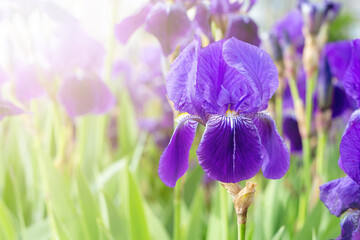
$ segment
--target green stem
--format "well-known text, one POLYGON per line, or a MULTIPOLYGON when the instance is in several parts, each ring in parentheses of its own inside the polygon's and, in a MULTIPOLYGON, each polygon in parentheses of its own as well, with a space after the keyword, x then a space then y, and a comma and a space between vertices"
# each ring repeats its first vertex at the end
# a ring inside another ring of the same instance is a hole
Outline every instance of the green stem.
POLYGON ((227 197, 227 193, 226 189, 220 186, 219 188, 220 200, 221 217, 222 229, 223 233, 222 235, 222 239, 227 240, 228 238, 228 212, 227 197))
POLYGON ((177 183, 174 190, 174 222, 173 229, 174 227, 173 235, 173 239, 175 240, 179 240, 181 239, 180 234, 181 233, 180 228, 180 224, 181 216, 180 218, 181 210, 181 204, 180 191, 181 185, 179 181, 178 185, 177 183))
POLYGON ((282 95, 279 91, 278 93, 277 91, 275 100, 276 114, 276 118, 277 128, 281 136, 283 133, 283 115, 282 111, 283 107, 283 100, 282 95))
POLYGON ((236 224, 238 225, 238 240, 245 240, 246 227, 246 223, 240 223, 236 224))
POLYGON ((304 169, 303 176, 303 181, 306 191, 309 191, 311 187, 311 174, 310 170, 311 166, 311 152, 310 139, 309 137, 305 137, 302 139, 303 153, 303 171, 304 169))
POLYGON ((307 79, 306 90, 306 109, 305 107, 306 114, 305 123, 307 134, 310 135, 311 129, 312 116, 313 106, 313 94, 316 83, 317 72, 315 72, 307 79))
POLYGON ((322 176, 323 174, 324 166, 325 148, 327 140, 327 132, 322 130, 319 130, 318 132, 317 151, 316 155, 317 153, 316 160, 317 160, 316 165, 317 172, 319 176, 322 176))

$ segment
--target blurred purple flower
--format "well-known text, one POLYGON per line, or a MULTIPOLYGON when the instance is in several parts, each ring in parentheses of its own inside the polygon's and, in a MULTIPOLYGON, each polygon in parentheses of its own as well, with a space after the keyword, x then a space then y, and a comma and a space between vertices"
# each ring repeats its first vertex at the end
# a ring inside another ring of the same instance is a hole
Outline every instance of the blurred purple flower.
POLYGON ((210 9, 207 5, 203 3, 200 3, 196 5, 196 14, 194 19, 195 23, 197 23, 198 26, 206 37, 208 38, 210 42, 214 42, 214 38, 212 34, 211 27, 212 16, 210 10, 210 9))
POLYGON ((340 10, 340 4, 329 0, 324 0, 323 2, 315 3, 311 3, 307 0, 300 0, 299 5, 301 11, 303 16, 304 21, 304 25, 305 25, 307 30, 310 34, 315 36, 319 33, 321 26, 325 23, 332 21, 336 17, 340 10))
POLYGON ((16 106, 12 103, 8 101, 1 99, 0 100, 0 122, 4 117, 8 116, 12 116, 17 115, 24 113, 24 111, 20 108, 16 106))
POLYGON ((83 115, 88 114, 101 114, 107 112, 114 106, 116 101, 114 97, 106 85, 102 80, 95 76, 89 76, 81 77, 73 76, 69 77, 64 81, 59 93, 60 99, 64 106, 69 116, 74 117, 83 115))
POLYGON ((1 85, 8 81, 8 76, 1 66, 0 67, 0 88, 1 86, 1 85))
POLYGON ((351 59, 348 66, 347 70, 344 76, 343 83, 346 91, 348 95, 352 97, 356 102, 358 107, 360 107, 360 39, 357 39, 352 41, 352 50, 351 59))
POLYGON ((324 48, 324 51, 327 57, 330 68, 332 75, 336 77, 339 81, 342 81, 351 59, 351 41, 346 40, 344 41, 334 42, 326 44, 324 48))
POLYGON ((115 26, 115 33, 118 39, 121 43, 125 44, 131 35, 139 28, 144 25, 146 31, 147 31, 157 38, 161 46, 164 55, 168 55, 172 53, 177 46, 187 43, 191 36, 192 30, 192 24, 187 15, 185 6, 179 2, 178 2, 169 6, 163 2, 159 2, 154 5, 150 3, 146 5, 138 12, 136 14, 124 19, 124 20, 115 26))
POLYGON ((256 23, 250 18, 246 16, 233 16, 228 18, 228 26, 226 34, 225 33, 225 38, 229 38, 234 37, 242 41, 258 46, 260 45, 260 39, 258 35, 258 28, 256 23))
POLYGON ((277 70, 269 55, 262 50, 254 46, 232 38, 213 43, 202 49, 198 38, 189 44, 186 48, 173 63, 167 79, 167 90, 169 99, 173 102, 176 110, 189 113, 180 115, 178 125, 175 130, 168 146, 160 158, 159 167, 159 176, 167 186, 174 187, 177 180, 187 171, 189 152, 198 122, 207 126, 197 151, 200 165, 209 177, 224 182, 236 182, 251 178, 262 168, 263 173, 266 178, 275 179, 281 178, 287 171, 289 166, 289 152, 284 142, 278 133, 273 119, 269 115, 259 112, 266 109, 269 100, 278 87, 277 70))
POLYGON ((286 114, 284 115, 283 124, 283 128, 284 138, 285 138, 289 139, 290 143, 290 148, 291 152, 297 152, 302 151, 302 142, 301 138, 297 121, 295 116, 291 114, 286 114))

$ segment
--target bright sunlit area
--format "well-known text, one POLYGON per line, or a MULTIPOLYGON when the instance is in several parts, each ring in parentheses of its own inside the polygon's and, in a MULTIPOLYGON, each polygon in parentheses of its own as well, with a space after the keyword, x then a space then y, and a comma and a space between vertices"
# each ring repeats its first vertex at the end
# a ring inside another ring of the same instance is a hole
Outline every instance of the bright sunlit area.
POLYGON ((360 4, 356 0, 83 0, 0 0, 0 240, 259 240, 360 240, 360 4))

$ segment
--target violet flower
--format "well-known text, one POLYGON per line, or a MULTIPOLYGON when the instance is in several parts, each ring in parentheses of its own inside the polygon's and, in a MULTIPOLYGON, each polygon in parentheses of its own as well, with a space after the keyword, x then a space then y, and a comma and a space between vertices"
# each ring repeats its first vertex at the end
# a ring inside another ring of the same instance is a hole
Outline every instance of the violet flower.
POLYGON ((149 3, 142 8, 138 12, 131 16, 126 18, 121 22, 115 26, 115 34, 117 38, 121 43, 125 44, 133 33, 139 28, 144 25, 146 31, 147 31, 157 38, 161 46, 164 55, 168 55, 172 53, 178 45, 186 44, 192 35, 192 24, 187 15, 185 6, 179 2, 175 3, 170 6, 159 1, 155 4, 149 3))
POLYGON ((169 99, 173 102, 176 110, 183 112, 178 119, 178 124, 168 146, 162 154, 159 164, 159 176, 167 186, 174 187, 178 179, 187 171, 189 151, 193 141, 198 122, 206 126, 203 136, 197 151, 200 165, 209 177, 222 182, 237 182, 253 177, 262 168, 263 173, 266 178, 275 179, 281 178, 287 171, 289 167, 289 150, 277 131, 274 120, 267 114, 260 112, 267 108, 268 102, 278 86, 277 70, 270 57, 266 52, 252 45, 243 42, 234 38, 213 43, 206 47, 201 49, 199 39, 195 40, 185 48, 171 66, 171 69, 167 78, 167 90, 169 99))
POLYGON ((69 77, 65 79, 59 93, 60 99, 64 106, 69 116, 74 117, 87 114, 101 114, 109 111, 115 104, 115 98, 102 80, 95 76, 88 75, 83 77, 73 76, 69 77))
POLYGON ((325 0, 319 3, 311 3, 307 0, 300 0, 299 6, 303 16, 304 21, 304 25, 305 25, 308 32, 313 36, 317 36, 323 24, 327 23, 331 21, 336 17, 339 12, 340 8, 340 4, 329 0, 325 0))

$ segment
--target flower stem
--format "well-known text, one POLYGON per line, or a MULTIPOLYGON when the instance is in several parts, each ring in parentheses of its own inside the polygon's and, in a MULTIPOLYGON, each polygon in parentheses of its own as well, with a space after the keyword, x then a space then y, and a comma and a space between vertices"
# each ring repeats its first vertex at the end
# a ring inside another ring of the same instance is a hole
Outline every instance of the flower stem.
POLYGON ((246 227, 246 223, 239 223, 238 221, 238 240, 245 240, 246 227))
POLYGON ((222 229, 222 239, 227 240, 228 238, 228 215, 227 197, 227 193, 225 188, 221 187, 219 188, 220 200, 221 217, 222 229))
POLYGON ((322 130, 318 131, 317 152, 316 161, 317 159, 316 165, 316 169, 319 176, 321 176, 323 175, 324 165, 324 160, 325 148, 327 140, 327 136, 328 136, 326 131, 320 131, 322 130))
POLYGON ((277 128, 279 132, 280 135, 284 134, 283 133, 283 115, 282 111, 283 107, 283 98, 281 93, 277 91, 275 101, 276 114, 276 118, 277 128))
POLYGON ((181 239, 180 234, 181 233, 180 228, 180 222, 181 216, 180 218, 181 211, 181 207, 180 190, 181 184, 179 183, 177 184, 176 185, 174 191, 174 211, 173 234, 173 239, 175 240, 179 240, 181 239))

